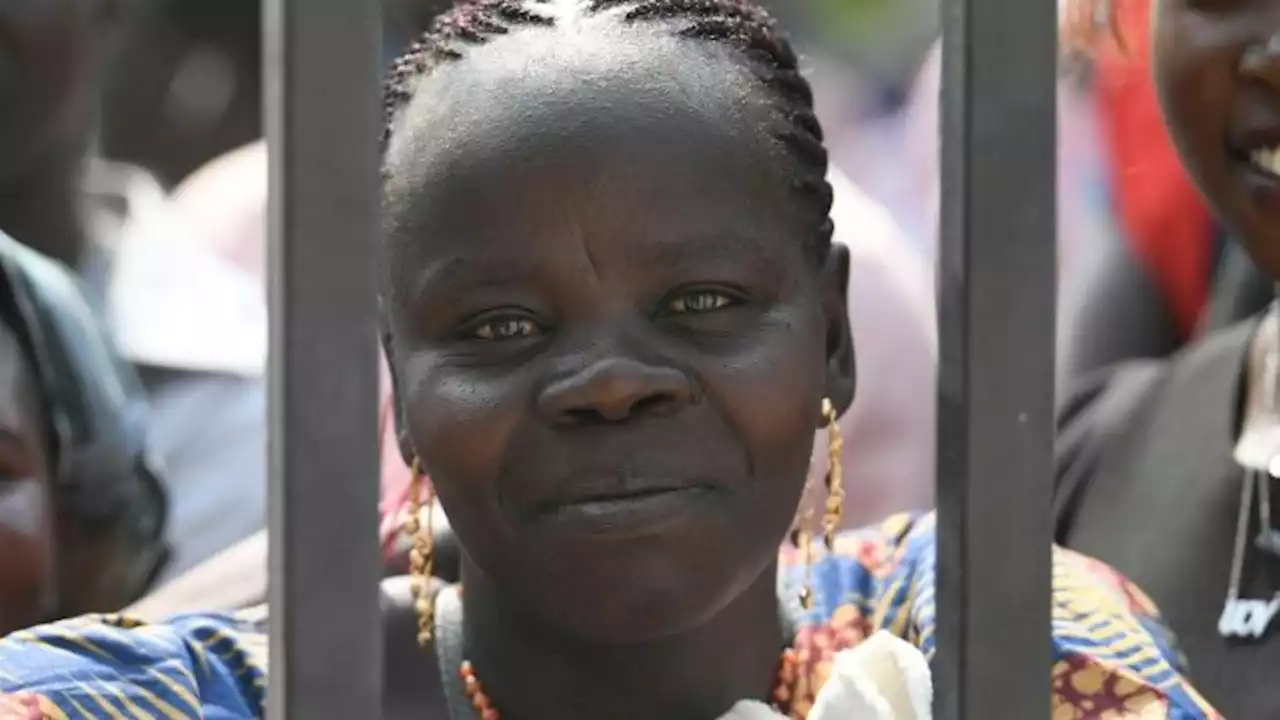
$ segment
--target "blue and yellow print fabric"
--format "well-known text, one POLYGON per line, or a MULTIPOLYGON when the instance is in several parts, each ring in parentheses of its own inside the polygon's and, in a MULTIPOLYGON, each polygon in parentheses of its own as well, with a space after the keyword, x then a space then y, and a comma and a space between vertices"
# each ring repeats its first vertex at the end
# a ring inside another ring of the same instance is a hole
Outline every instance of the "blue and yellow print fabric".
MULTIPOLYGON (((267 673, 265 615, 259 611, 237 615, 192 615, 153 625, 119 616, 91 616, 38 627, 0 640, 0 698, 8 699, 8 711, 0 701, 0 718, 119 720, 139 718, 238 720, 263 717, 267 673)), ((1182 661, 1150 600, 1109 567, 1068 551, 1055 548, 1053 612, 1053 720, 1216 720, 1220 718, 1182 677, 1182 661)), ((820 686, 837 651, 852 647, 876 631, 888 630, 916 644, 929 657, 934 653, 937 610, 934 598, 936 526, 932 515, 895 517, 874 528, 841 535, 833 552, 816 560, 811 573, 815 604, 799 625, 796 642, 799 657, 820 686)), ((781 553, 784 598, 798 588, 805 575, 792 551, 781 553)), ((812 692, 794 701, 793 710, 802 717, 812 701, 812 692)))

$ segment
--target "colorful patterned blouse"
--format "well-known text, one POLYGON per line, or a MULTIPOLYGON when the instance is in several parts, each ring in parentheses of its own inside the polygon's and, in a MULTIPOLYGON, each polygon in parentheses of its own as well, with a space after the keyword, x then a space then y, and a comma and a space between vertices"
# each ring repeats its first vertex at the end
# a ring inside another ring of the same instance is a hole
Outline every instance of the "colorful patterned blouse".
MULTIPOLYGON (((243 719, 263 716, 266 679, 264 612, 258 611, 232 616, 186 616, 155 625, 120 616, 93 616, 39 627, 0 639, 0 689, 10 709, 0 702, 0 718, 58 718, 118 720, 125 718, 243 719)), ((1149 599, 1109 568, 1066 550, 1054 550, 1053 640, 1053 720, 1104 718, 1155 720, 1215 720, 1220 718, 1179 674, 1180 660, 1149 599)), ((841 536, 834 553, 817 561, 812 572, 815 608, 797 635, 796 648, 820 685, 836 652, 857 644, 877 630, 886 629, 918 645, 928 657, 933 654, 936 611, 932 586, 936 569, 934 517, 894 517, 878 527, 841 536)), ((787 597, 804 571, 794 561, 794 553, 782 553, 787 597)), ((812 692, 793 705, 798 715, 806 712, 812 700, 812 692)))

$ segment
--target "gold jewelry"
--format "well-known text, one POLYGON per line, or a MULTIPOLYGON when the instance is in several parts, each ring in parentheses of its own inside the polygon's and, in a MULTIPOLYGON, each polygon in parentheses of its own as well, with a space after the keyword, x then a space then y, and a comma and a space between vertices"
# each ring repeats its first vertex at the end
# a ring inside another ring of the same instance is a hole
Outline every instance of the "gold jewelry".
POLYGON ((425 504, 422 499, 423 481, 420 461, 415 458, 412 465, 408 513, 403 522, 403 530, 412 542, 409 558, 411 591, 418 617, 418 644, 424 648, 431 643, 434 632, 434 598, 430 591, 431 576, 433 571, 434 551, 433 509, 434 501, 434 490, 427 488, 425 504), (425 527, 420 518, 424 508, 426 512, 425 527))
POLYGON ((814 510, 808 502, 807 491, 810 485, 806 482, 806 491, 802 495, 801 501, 804 507, 796 521, 792 536, 793 545, 803 558, 805 570, 804 581, 799 593, 799 601, 802 608, 807 611, 813 608, 812 575, 813 551, 812 553, 813 538, 811 528, 814 516, 814 510))
MULTIPOLYGON (((836 531, 840 525, 840 517, 845 508, 844 466, 840 464, 841 453, 845 445, 845 438, 840 433, 840 425, 836 425, 836 406, 825 396, 822 400, 822 416, 827 422, 827 453, 831 467, 827 472, 827 509, 822 518, 823 534, 829 552, 836 545, 836 531)), ((813 610, 813 506, 809 502, 810 480, 805 480, 805 492, 800 495, 800 510, 796 517, 795 526, 791 531, 791 543, 804 559, 804 584, 800 588, 800 606, 805 610, 813 610)))
MULTIPOLYGON (((829 468, 826 478, 827 497, 823 519, 824 544, 829 552, 833 550, 843 511, 844 496, 842 459, 843 439, 834 405, 828 398, 823 398, 821 408, 822 415, 827 425, 829 468)), ((803 610, 811 610, 813 606, 812 578, 814 509, 808 501, 809 482, 806 482, 806 491, 802 496, 802 508, 796 520, 792 535, 792 543, 803 559, 805 570, 804 582, 799 594, 799 600, 803 610)))
POLYGON ((833 404, 829 399, 822 400, 822 411, 827 423, 829 466, 826 482, 828 494, 823 522, 825 546, 829 552, 834 550, 835 539, 842 518, 844 497, 842 460, 843 440, 841 429, 838 424, 838 416, 833 404))

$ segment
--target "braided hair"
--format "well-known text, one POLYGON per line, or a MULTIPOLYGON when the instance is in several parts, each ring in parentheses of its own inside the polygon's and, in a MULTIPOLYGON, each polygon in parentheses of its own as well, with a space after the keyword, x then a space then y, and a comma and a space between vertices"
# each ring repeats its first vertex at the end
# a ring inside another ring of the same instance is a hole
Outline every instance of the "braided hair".
MULTIPOLYGON (((723 44, 737 51, 738 56, 771 95, 770 107, 781 120, 771 134, 793 155, 799 169, 792 183, 814 211, 818 226, 811 239, 818 258, 824 258, 834 229, 829 216, 833 192, 826 180, 828 157, 821 127, 815 113, 811 87, 799 70, 798 57, 770 14, 750 0, 579 0, 589 14, 617 10, 622 23, 661 22, 671 25, 679 37, 723 44)), ((480 45, 524 27, 553 27, 555 19, 541 10, 550 0, 462 0, 450 11, 438 17, 427 31, 394 61, 384 87, 384 128, 382 144, 384 154, 400 115, 412 99, 421 79, 446 62, 462 59, 466 47, 480 45)))

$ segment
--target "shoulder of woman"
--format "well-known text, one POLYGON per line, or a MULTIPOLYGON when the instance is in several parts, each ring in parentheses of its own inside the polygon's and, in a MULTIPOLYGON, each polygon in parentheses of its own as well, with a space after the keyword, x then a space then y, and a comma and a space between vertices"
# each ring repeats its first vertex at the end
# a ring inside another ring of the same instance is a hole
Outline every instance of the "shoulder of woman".
POLYGON ((37 627, 10 635, 0 641, 0 695, 29 697, 51 716, 92 717, 98 712, 114 717, 150 717, 197 718, 215 715, 232 719, 261 717, 265 710, 266 637, 252 616, 214 615, 187 615, 154 625, 126 615, 92 615, 37 627))

